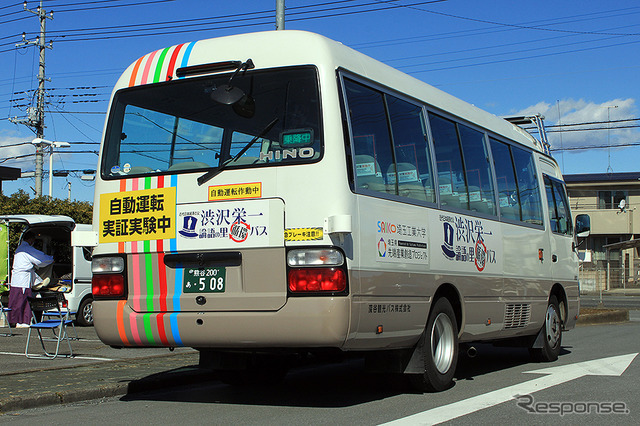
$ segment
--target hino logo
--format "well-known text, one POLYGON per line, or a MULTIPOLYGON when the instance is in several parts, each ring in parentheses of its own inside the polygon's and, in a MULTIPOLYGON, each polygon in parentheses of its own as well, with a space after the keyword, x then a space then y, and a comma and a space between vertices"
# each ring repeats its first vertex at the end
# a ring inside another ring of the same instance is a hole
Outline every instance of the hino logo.
POLYGON ((298 158, 312 158, 315 153, 314 149, 310 147, 306 147, 297 149, 296 148, 290 149, 286 149, 274 151, 270 151, 266 153, 260 153, 260 161, 264 161, 266 159, 271 161, 280 159, 284 160, 289 158, 293 159, 298 158))

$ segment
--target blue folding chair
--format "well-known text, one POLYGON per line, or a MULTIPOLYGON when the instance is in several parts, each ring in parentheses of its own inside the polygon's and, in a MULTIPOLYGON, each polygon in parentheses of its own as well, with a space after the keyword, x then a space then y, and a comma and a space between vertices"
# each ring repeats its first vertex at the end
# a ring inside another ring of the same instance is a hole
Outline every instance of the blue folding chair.
POLYGON ((26 344, 25 355, 28 358, 53 359, 59 356, 64 357, 72 357, 73 355, 70 339, 67 332, 67 326, 73 322, 67 316, 63 314, 60 308, 60 297, 54 295, 50 296, 44 296, 39 298, 29 297, 27 299, 33 313, 57 310, 58 314, 52 319, 44 319, 38 322, 34 318, 29 326, 29 331, 26 344), (36 330, 44 353, 42 354, 29 354, 29 347, 32 330, 36 330), (56 341, 56 347, 55 352, 49 352, 45 346, 44 340, 52 340, 56 341), (69 354, 59 354, 60 344, 62 340, 66 340, 69 348, 69 354), (56 339, 44 339, 41 331, 46 329, 53 331, 56 339))
POLYGON ((7 295, 8 295, 8 291, 0 295, 0 309, 5 322, 10 332, 6 333, 0 333, 0 337, 1 336, 9 337, 13 335, 11 326, 9 321, 8 314, 12 309, 4 306, 2 299, 3 298, 7 295))
MULTIPOLYGON (((78 312, 69 310, 68 303, 63 293, 51 292, 41 293, 43 296, 46 295, 50 296, 55 295, 60 303, 62 309, 57 309, 46 311, 42 313, 43 319, 58 318, 61 314, 68 319, 72 319, 71 315, 72 316, 76 316, 78 312)), ((79 339, 75 325, 73 320, 71 324, 75 337, 71 336, 69 337, 73 340, 79 340, 79 339)))

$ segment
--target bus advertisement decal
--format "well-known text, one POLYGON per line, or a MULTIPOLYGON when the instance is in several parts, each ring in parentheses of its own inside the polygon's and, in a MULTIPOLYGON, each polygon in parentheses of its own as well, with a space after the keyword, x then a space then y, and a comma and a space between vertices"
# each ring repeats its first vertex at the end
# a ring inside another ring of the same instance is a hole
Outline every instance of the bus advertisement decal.
POLYGON ((441 247, 442 258, 448 261, 459 262, 463 264, 473 265, 475 271, 482 272, 491 264, 501 268, 498 264, 500 260, 500 249, 501 239, 497 237, 496 230, 488 229, 493 223, 476 218, 472 219, 454 215, 439 214, 439 219, 442 238, 441 247))
POLYGON ((418 226, 400 222, 391 221, 377 221, 376 225, 378 237, 376 243, 377 261, 385 262, 401 262, 424 263, 428 263, 428 257, 427 226, 418 226))
POLYGON ((163 188, 138 190, 124 192, 100 194, 99 226, 99 243, 158 240, 175 238, 176 232, 175 218, 176 188, 172 187, 163 188))
POLYGON ((177 238, 177 250, 192 249, 230 248, 245 245, 255 247, 265 247, 283 243, 283 204, 274 200, 249 200, 238 202, 228 201, 216 203, 200 203, 177 206, 178 227, 177 238))

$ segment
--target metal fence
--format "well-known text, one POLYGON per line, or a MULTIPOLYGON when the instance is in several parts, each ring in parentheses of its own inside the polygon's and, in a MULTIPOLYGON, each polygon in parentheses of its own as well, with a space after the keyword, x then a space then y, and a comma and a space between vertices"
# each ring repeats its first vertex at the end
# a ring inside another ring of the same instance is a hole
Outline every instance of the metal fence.
POLYGON ((640 289, 640 271, 637 267, 631 268, 608 265, 605 263, 598 263, 596 264, 583 264, 580 268, 579 274, 581 293, 597 293, 601 291, 605 291, 619 289, 640 289))

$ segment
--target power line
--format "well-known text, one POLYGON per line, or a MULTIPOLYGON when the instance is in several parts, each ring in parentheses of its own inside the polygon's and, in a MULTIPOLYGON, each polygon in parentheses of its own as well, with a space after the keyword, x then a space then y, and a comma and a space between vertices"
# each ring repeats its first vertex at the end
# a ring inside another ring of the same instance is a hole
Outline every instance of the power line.
POLYGON ((610 145, 601 145, 583 146, 564 148, 551 148, 550 151, 571 151, 578 150, 601 149, 616 148, 625 147, 629 147, 640 146, 640 142, 632 142, 630 143, 610 145))

